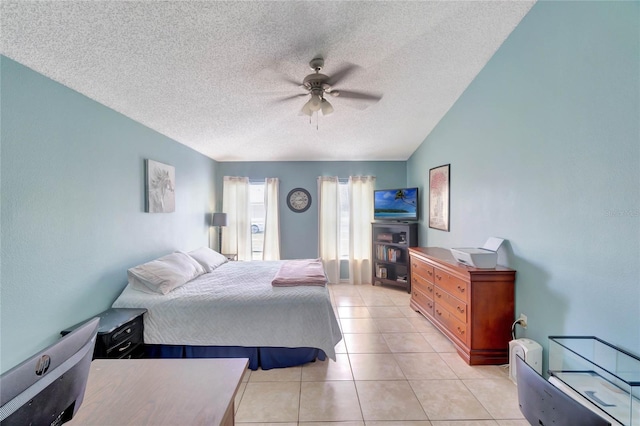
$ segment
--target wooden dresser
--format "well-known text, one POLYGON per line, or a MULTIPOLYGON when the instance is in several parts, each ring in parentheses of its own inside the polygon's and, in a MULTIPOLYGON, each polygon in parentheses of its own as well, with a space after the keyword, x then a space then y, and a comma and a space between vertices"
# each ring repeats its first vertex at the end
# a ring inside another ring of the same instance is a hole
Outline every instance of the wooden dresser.
POLYGON ((447 249, 432 247, 415 247, 409 249, 410 255, 412 288, 410 306, 424 315, 452 341, 461 357, 470 365, 501 364, 508 364, 508 345, 511 338, 511 326, 515 318, 514 307, 514 287, 516 271, 499 265, 493 269, 478 269, 458 263, 447 249))

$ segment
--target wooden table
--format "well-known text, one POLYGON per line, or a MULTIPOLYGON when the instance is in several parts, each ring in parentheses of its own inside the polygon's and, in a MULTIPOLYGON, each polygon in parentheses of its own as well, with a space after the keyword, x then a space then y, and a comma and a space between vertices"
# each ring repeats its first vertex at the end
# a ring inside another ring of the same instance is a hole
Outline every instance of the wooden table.
POLYGON ((128 360, 100 359, 92 361, 84 401, 69 425, 234 425, 234 399, 244 373, 248 365, 248 359, 244 358, 234 359, 132 359, 128 360))

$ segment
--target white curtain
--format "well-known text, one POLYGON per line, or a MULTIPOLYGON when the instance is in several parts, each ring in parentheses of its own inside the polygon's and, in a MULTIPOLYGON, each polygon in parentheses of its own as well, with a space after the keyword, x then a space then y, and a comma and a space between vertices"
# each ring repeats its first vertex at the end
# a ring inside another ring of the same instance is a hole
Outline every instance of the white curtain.
POLYGON ((319 244, 319 254, 323 262, 329 282, 334 283, 339 282, 340 274, 339 238, 340 220, 339 186, 338 177, 318 177, 318 184, 319 212, 319 234, 318 238, 319 244))
POLYGON ((374 218, 373 195, 375 184, 375 177, 371 176, 351 176, 349 179, 350 220, 349 221, 349 280, 351 284, 356 284, 371 283, 372 275, 372 233, 371 224, 374 218))
POLYGON ((248 177, 237 177, 225 176, 223 184, 223 210, 227 215, 227 226, 223 229, 222 252, 226 254, 237 254, 237 260, 252 260, 251 243, 251 228, 249 208, 250 204, 249 200, 250 186, 248 177))
POLYGON ((265 178, 264 202, 265 206, 265 221, 263 251, 263 260, 280 260, 280 238, 279 215, 279 178, 265 178))

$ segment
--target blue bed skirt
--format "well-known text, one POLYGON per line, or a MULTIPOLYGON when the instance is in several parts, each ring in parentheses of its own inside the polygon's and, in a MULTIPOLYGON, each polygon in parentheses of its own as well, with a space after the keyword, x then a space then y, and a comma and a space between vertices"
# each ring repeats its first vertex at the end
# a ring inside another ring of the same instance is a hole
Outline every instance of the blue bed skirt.
POLYGON ((200 346, 166 345, 147 345, 145 347, 145 357, 150 358, 248 358, 250 370, 256 370, 260 367, 264 370, 276 368, 282 368, 301 365, 318 359, 322 361, 326 360, 326 354, 322 350, 315 348, 250 347, 226 346, 200 346))

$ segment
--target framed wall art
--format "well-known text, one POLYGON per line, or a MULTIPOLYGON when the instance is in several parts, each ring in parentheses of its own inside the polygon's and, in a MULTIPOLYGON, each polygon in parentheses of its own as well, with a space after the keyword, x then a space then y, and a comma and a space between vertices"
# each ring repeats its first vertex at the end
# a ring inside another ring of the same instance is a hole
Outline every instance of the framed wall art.
POLYGON ((175 167, 147 159, 145 163, 145 211, 151 213, 170 213, 175 211, 175 167))
POLYGON ((450 163, 430 169, 429 174, 429 227, 449 232, 449 223, 450 215, 449 211, 450 203, 450 163))

